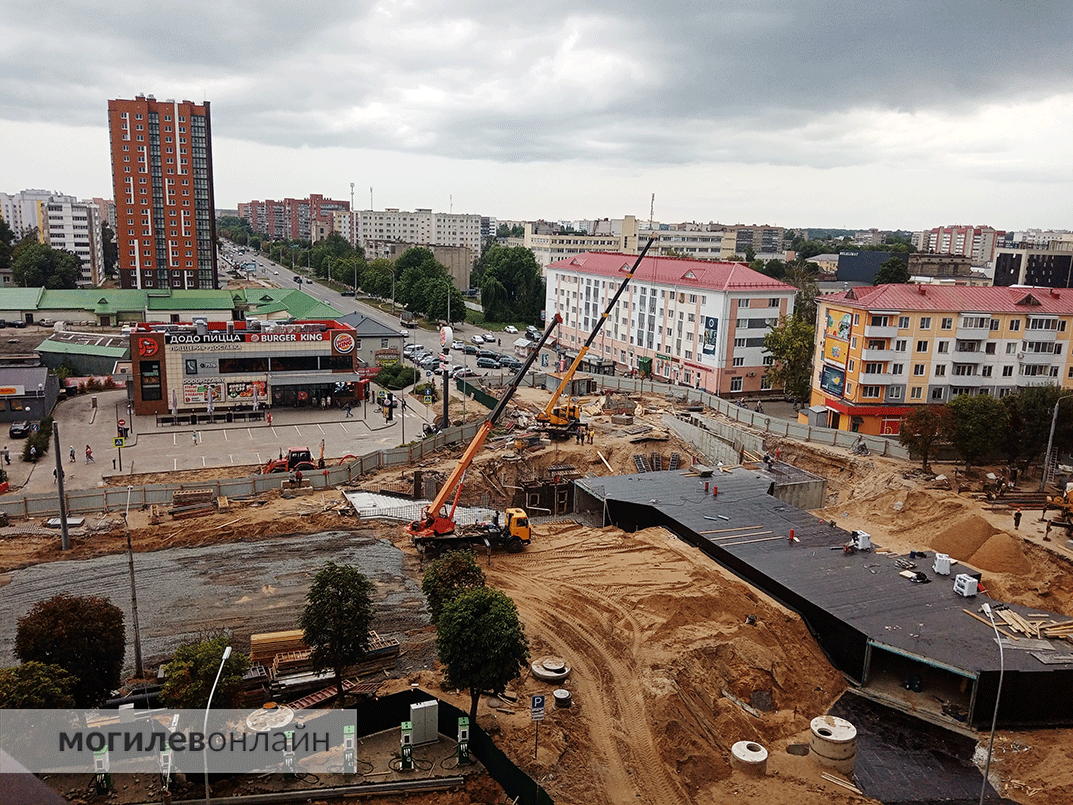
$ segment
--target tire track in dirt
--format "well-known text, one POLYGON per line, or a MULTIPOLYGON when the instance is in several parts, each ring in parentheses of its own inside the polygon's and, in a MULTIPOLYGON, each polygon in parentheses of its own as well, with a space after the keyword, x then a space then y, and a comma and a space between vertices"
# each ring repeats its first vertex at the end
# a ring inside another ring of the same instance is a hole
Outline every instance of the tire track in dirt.
MULTIPOLYGON (((646 726, 654 722, 648 711, 636 657, 641 656, 643 633, 629 609, 614 598, 596 590, 588 583, 579 584, 561 579, 560 574, 576 578, 589 573, 569 563, 578 553, 602 556, 634 552, 605 546, 590 550, 556 552, 549 547, 541 558, 541 578, 535 578, 528 568, 519 575, 517 566, 492 568, 489 581, 505 590, 515 601, 525 621, 540 625, 540 639, 574 664, 572 678, 591 723, 590 746, 606 748, 601 773, 608 804, 635 799, 655 805, 673 805, 688 800, 688 793, 668 770, 659 750, 658 737, 646 726)), ((596 563, 587 570, 598 573, 596 563)))

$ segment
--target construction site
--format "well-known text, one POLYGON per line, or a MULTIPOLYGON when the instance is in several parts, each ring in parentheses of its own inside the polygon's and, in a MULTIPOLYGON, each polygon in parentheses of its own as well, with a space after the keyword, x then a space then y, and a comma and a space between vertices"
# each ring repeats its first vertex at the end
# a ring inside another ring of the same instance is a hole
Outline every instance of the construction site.
MULTIPOLYGON (((522 388, 472 461, 456 501, 460 512, 525 508, 531 520, 530 542, 519 552, 475 546, 488 581, 516 601, 535 665, 499 699, 482 698, 477 725, 553 802, 716 802, 763 799, 774 803, 975 801, 981 783, 999 658, 992 628, 980 614, 981 601, 992 601, 1006 647, 1005 686, 987 791, 988 801, 1073 802, 1073 747, 1068 700, 1073 575, 1065 532, 1048 529, 1030 480, 994 500, 986 467, 953 481, 923 475, 912 461, 783 437, 725 417, 668 388, 596 395, 578 402, 593 440, 520 438, 550 397, 541 388, 522 388), (822 765, 822 717, 854 729, 851 765, 822 765), (571 706, 550 708, 535 747, 528 697, 568 690, 571 706), (698 450, 698 422, 738 460, 722 460, 698 450), (976 597, 954 592, 959 573, 976 579, 976 597), (936 553, 954 563, 950 576, 934 572, 936 553), (1011 511, 1022 506, 1027 515, 1015 530, 1011 511)), ((246 700, 252 709, 270 700, 316 706, 326 685, 311 676, 295 622, 311 577, 326 559, 354 564, 375 584, 375 655, 351 672, 350 691, 380 698, 417 689, 465 711, 469 696, 444 687, 420 583, 427 556, 407 528, 472 446, 459 441, 411 466, 369 473, 332 489, 276 475, 276 488, 245 499, 221 499, 204 476, 165 478, 177 488, 173 506, 139 506, 128 513, 140 585, 142 650, 149 667, 165 662, 178 645, 223 627, 254 661, 246 700)), ((7 615, 0 644, 10 664, 15 622, 34 602, 60 591, 122 594, 126 538, 120 511, 87 516, 62 553, 55 532, 39 521, 11 519, 0 546, 7 615)), ((447 792, 407 794, 407 802, 507 802, 515 798, 477 769, 447 792)), ((115 791, 111 802, 159 802, 158 784, 149 776, 115 791)), ((213 789, 221 797, 287 790, 279 780, 258 779, 213 789)), ((367 744, 378 773, 398 751, 398 730, 367 744)), ((72 801, 92 801, 81 780, 47 781, 72 801)), ((407 775, 370 773, 369 784, 407 775)), ((166 480, 123 476, 123 484, 166 480)), ((355 784, 325 775, 323 785, 355 784)))

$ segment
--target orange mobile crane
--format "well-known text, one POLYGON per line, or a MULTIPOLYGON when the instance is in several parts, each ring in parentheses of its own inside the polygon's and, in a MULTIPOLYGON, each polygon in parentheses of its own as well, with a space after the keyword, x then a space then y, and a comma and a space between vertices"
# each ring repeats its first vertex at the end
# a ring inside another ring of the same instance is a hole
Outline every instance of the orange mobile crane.
POLYGON ((555 327, 562 323, 562 317, 556 313, 551 322, 507 388, 495 407, 486 418, 432 502, 425 508, 421 519, 411 522, 406 528, 419 552, 434 551, 447 547, 481 543, 490 548, 495 545, 504 546, 511 552, 519 552, 529 543, 531 536, 528 518, 523 509, 507 508, 505 522, 500 525, 498 515, 492 523, 480 523, 468 529, 456 532, 455 514, 466 471, 478 453, 555 327), (447 503, 453 492, 453 501, 448 513, 447 503))
POLYGON ((575 435, 580 425, 580 406, 577 401, 569 400, 563 405, 558 405, 559 400, 618 301, 656 237, 651 236, 645 245, 596 324, 553 394, 545 410, 537 415, 537 428, 547 433, 551 439, 565 439, 575 435))

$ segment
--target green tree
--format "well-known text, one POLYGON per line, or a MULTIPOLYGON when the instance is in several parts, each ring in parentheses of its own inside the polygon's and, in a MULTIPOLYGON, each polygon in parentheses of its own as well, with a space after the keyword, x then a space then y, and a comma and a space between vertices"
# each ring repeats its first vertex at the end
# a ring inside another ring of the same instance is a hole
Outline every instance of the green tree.
POLYGON ((528 643, 514 603, 505 593, 490 587, 481 587, 463 591, 444 606, 436 625, 438 654, 444 665, 446 682, 452 687, 469 691, 471 697, 470 722, 475 725, 480 694, 485 690, 502 692, 508 683, 519 677, 529 660, 528 643))
POLYGON ((118 264, 118 246, 115 240, 114 232, 110 226, 106 223, 102 223, 101 232, 102 247, 104 259, 104 269, 105 275, 110 277, 114 275, 118 264))
POLYGON ((77 706, 94 706, 101 703, 119 684, 125 649, 124 617, 122 611, 106 598, 94 596, 86 597, 60 594, 36 604, 27 614, 18 620, 15 643, 15 655, 22 663, 35 662, 58 665, 76 678, 76 684, 71 692, 77 706))
POLYGON ((881 265, 874 278, 873 285, 890 284, 905 284, 909 282, 910 276, 906 261, 900 257, 892 256, 881 265))
POLYGON ((54 249, 43 243, 33 243, 19 249, 12 265, 12 278, 19 287, 43 287, 49 289, 75 289, 81 276, 81 258, 70 252, 54 249))
POLYGON ((540 267, 531 251, 524 247, 507 247, 496 244, 492 246, 482 258, 481 275, 481 295, 485 318, 489 322, 508 322, 515 321, 538 322, 545 300, 545 285, 540 267))
POLYGON ((10 269, 12 262, 12 255, 16 239, 16 235, 3 218, 0 218, 0 270, 6 270, 10 269))
MULTIPOLYGON (((206 707, 225 650, 231 639, 230 634, 224 633, 208 639, 181 645, 167 666, 165 683, 160 695, 161 701, 168 707, 184 709, 202 709, 206 707)), ((249 667, 249 658, 244 654, 233 651, 224 664, 212 701, 221 708, 235 707, 240 704, 244 675, 249 667)))
POLYGON ((390 261, 384 258, 376 258, 367 264, 366 269, 361 278, 361 285, 364 291, 375 296, 385 298, 391 296, 394 273, 394 268, 390 261))
POLYGON ((485 574, 476 561, 471 551, 453 551, 431 562, 424 575, 421 587, 427 601, 432 623, 436 624, 445 606, 464 590, 473 589, 485 586, 485 574))
POLYGON ((71 708, 76 705, 72 692, 77 684, 78 679, 58 665, 31 661, 18 666, 0 669, 0 709, 54 709, 71 708))
POLYGON ((774 358, 774 363, 768 368, 767 376, 773 386, 782 386, 786 394, 800 402, 806 401, 810 398, 814 341, 814 327, 804 317, 796 314, 781 317, 778 324, 771 329, 764 338, 764 349, 774 358))
MULTIPOLYGON (((1055 385, 1025 387, 1017 393, 1002 398, 1008 417, 1008 426, 1003 435, 1002 444, 1007 460, 1024 468, 1031 462, 1043 456, 1049 436, 1054 407, 1063 396, 1067 396, 1069 392, 1055 385)), ((1059 406, 1055 432, 1055 444, 1067 444, 1073 442, 1073 406, 1059 406)))
POLYGON ((929 458, 933 445, 946 437, 950 430, 950 416, 946 406, 920 406, 912 409, 902 419, 899 432, 899 442, 909 450, 911 454, 920 455, 922 462, 922 469, 926 472, 930 472, 929 458))
POLYGON ((1009 423, 1009 416, 1005 407, 1001 401, 989 395, 973 395, 963 394, 953 398, 947 405, 950 417, 949 435, 951 443, 966 464, 966 468, 983 463, 992 455, 993 450, 998 446, 996 435, 1004 433, 1009 423))
POLYGON ((368 649, 369 633, 373 615, 371 597, 374 587, 357 568, 329 561, 316 575, 306 597, 306 605, 299 619, 299 627, 303 630, 305 643, 312 649, 311 661, 315 672, 334 669, 338 700, 343 701, 342 675, 344 670, 362 658, 368 649))
POLYGON ((819 274, 819 268, 817 264, 803 260, 799 260, 786 265, 786 273, 782 280, 797 288, 798 292, 795 297, 794 311, 795 315, 807 321, 811 327, 815 327, 816 311, 816 298, 818 294, 817 278, 819 274))

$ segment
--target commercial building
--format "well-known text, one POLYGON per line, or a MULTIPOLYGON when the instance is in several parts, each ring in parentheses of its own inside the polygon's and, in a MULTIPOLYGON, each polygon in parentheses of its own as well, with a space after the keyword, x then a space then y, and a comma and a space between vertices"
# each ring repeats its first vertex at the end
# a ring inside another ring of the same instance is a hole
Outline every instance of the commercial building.
POLYGON ((1042 247, 1023 242, 1013 247, 996 248, 994 280, 996 286, 1030 285, 1052 288, 1073 288, 1073 238, 1067 236, 1063 238, 1055 238, 1042 247))
POLYGON ((59 396, 59 380, 44 367, 0 367, 0 422, 37 421, 51 414, 59 396))
MULTIPOLYGON (((645 256, 590 350, 590 358, 613 362, 619 371, 632 371, 719 394, 748 395, 773 390, 765 371, 772 361, 763 348, 763 339, 780 317, 792 314, 796 289, 740 264, 645 256)), ((580 349, 636 259, 620 253, 590 252, 554 263, 546 268, 546 315, 562 314, 564 321, 557 330, 557 348, 568 355, 580 349)))
POLYGON ((869 434, 897 435, 902 417, 913 405, 942 404, 961 394, 987 394, 1002 398, 1024 387, 1053 384, 1073 387, 1073 368, 1069 346, 1073 308, 1073 292, 1042 288, 899 284, 857 287, 819 298, 810 411, 800 415, 811 423, 869 434))
POLYGON ((108 107, 120 281, 122 288, 217 289, 218 285, 210 110, 209 101, 199 105, 189 101, 158 101, 152 96, 137 95, 134 100, 109 100, 108 107))
POLYGON ((331 321, 302 321, 289 324, 270 322, 199 322, 176 325, 140 324, 130 333, 134 408, 136 414, 169 416, 246 414, 267 407, 320 407, 357 399, 370 372, 362 371, 356 356, 357 345, 353 327, 331 321))
POLYGON ((81 261, 81 274, 77 284, 81 287, 99 286, 105 278, 105 271, 100 212, 96 204, 89 202, 74 202, 51 198, 38 202, 36 226, 39 241, 55 249, 68 251, 76 255, 81 261))

